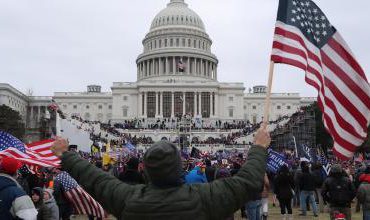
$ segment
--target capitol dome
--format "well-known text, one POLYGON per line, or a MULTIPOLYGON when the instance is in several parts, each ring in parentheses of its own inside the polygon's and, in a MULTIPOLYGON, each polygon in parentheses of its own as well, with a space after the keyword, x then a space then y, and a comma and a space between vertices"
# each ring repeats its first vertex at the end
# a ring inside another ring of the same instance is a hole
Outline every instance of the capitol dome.
POLYGON ((183 0, 170 0, 166 8, 160 11, 153 20, 149 31, 143 40, 143 53, 139 55, 136 61, 137 65, 137 75, 138 81, 145 80, 168 80, 174 78, 184 80, 191 79, 217 81, 217 71, 218 59, 211 51, 212 41, 206 32, 204 24, 201 18, 192 10, 188 6, 183 0))
POLYGON ((177 26, 181 25, 195 28, 200 30, 205 31, 204 25, 201 19, 193 10, 189 9, 187 4, 182 0, 171 0, 167 7, 158 13, 154 19, 151 25, 151 32, 155 29, 161 28, 165 28, 168 26, 177 26))

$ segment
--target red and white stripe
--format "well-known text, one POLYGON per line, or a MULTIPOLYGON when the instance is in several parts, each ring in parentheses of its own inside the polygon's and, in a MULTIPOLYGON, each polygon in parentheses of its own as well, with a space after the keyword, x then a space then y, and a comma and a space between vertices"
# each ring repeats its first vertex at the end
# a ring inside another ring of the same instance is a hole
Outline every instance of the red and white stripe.
POLYGON ((50 148, 54 142, 54 140, 49 139, 51 140, 46 140, 38 142, 35 142, 25 146, 26 151, 25 153, 13 147, 11 147, 3 151, 0 151, 0 155, 2 155, 15 158, 24 163, 30 165, 32 165, 44 167, 59 167, 60 163, 60 159, 58 157, 54 156, 50 149, 50 148))
POLYGON ((305 81, 318 90, 318 103, 323 113, 323 120, 326 128, 333 138, 334 142, 334 151, 339 158, 344 159, 351 158, 356 148, 363 143, 367 135, 367 130, 370 120, 370 87, 364 72, 353 56, 349 48, 337 31, 325 46, 319 49, 307 39, 299 29, 293 26, 277 21, 275 31, 271 60, 277 63, 284 63, 292 65, 302 69, 306 72, 305 81))
POLYGON ((100 204, 96 201, 85 191, 80 187, 79 186, 64 193, 67 196, 68 200, 72 202, 78 214, 88 215, 92 215, 99 218, 103 218, 107 216, 106 212, 105 211, 100 204))

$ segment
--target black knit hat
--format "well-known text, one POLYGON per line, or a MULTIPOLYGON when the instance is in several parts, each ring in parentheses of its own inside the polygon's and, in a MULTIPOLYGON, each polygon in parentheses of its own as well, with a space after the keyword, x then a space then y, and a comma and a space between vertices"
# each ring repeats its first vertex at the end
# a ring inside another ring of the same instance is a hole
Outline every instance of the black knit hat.
POLYGON ((168 187, 181 185, 182 183, 181 177, 182 173, 182 164, 180 154, 176 146, 169 142, 165 141, 161 141, 152 145, 152 147, 147 150, 144 156, 145 171, 151 183, 157 186, 162 187, 168 187))

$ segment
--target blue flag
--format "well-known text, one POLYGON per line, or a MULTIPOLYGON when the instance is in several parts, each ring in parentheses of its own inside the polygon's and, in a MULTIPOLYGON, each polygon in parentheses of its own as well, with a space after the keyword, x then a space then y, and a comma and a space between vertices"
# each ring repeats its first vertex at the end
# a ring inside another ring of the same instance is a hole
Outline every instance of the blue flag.
POLYGON ((298 147, 298 153, 301 160, 302 162, 302 160, 310 162, 314 161, 313 160, 313 156, 312 158, 311 150, 308 145, 304 144, 299 144, 298 147))
POLYGON ((277 173, 280 168, 284 165, 288 166, 288 164, 286 160, 285 156, 277 152, 270 149, 268 151, 267 169, 267 170, 273 173, 277 173))
POLYGON ((330 172, 331 168, 331 164, 328 161, 326 157, 323 152, 321 152, 320 157, 320 161, 322 165, 322 170, 323 170, 325 175, 328 176, 330 172))

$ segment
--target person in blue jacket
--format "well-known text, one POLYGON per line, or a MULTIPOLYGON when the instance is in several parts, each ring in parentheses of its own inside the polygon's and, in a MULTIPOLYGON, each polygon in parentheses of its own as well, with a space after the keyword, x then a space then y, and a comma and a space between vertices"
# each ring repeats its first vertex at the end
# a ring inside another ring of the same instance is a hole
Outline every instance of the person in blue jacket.
POLYGON ((207 179, 205 174, 202 170, 201 167, 197 166, 185 176, 185 180, 186 184, 201 183, 207 183, 207 179))
POLYGON ((0 160, 0 220, 11 220, 15 219, 32 220, 37 220, 37 212, 31 199, 20 186, 15 179, 17 174, 17 170, 22 166, 16 159, 12 158, 5 157, 0 160))

